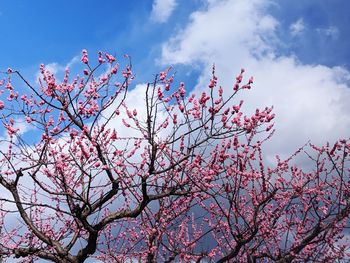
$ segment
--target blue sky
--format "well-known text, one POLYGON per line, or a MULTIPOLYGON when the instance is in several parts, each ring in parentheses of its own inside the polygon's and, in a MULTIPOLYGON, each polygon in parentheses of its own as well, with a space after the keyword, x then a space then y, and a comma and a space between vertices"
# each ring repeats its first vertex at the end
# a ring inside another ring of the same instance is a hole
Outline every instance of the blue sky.
MULTIPOLYGON (((28 68, 43 62, 49 63, 53 61, 63 63, 79 53, 84 47, 92 52, 99 50, 107 50, 114 53, 128 53, 134 57, 135 66, 151 63, 159 56, 159 47, 167 38, 186 25, 190 13, 196 10, 205 8, 205 1, 194 0, 190 1, 178 1, 173 13, 165 23, 158 23, 150 18, 152 10, 152 1, 117 1, 107 0, 102 2, 89 0, 85 1, 70 1, 66 0, 58 1, 0 1, 0 68, 6 67, 10 65, 19 68, 28 68)), ((347 12, 350 8, 350 2, 345 0, 324 0, 292 1, 283 0, 277 1, 269 7, 269 13, 277 18, 281 23, 278 34, 285 42, 285 46, 280 46, 280 52, 287 54, 293 53, 302 61, 308 63, 322 63, 328 65, 342 65, 349 67, 350 52, 349 45, 349 31, 350 17, 347 12), (303 36, 299 38, 292 38, 289 33, 289 26, 301 17, 306 27, 303 36), (330 28, 334 28, 335 32, 321 32, 330 28)))
POLYGON ((127 53, 132 56, 134 73, 137 75, 135 85, 152 79, 153 75, 172 64, 177 72, 177 81, 183 81, 195 92, 199 92, 206 84, 212 63, 216 62, 220 84, 229 89, 236 74, 241 67, 245 67, 249 75, 254 75, 256 89, 252 90, 247 99, 247 110, 260 106, 273 105, 278 116, 278 132, 273 150, 286 153, 310 139, 318 143, 342 137, 349 137, 350 123, 348 100, 350 96, 349 88, 350 76, 350 40, 349 17, 350 2, 346 0, 310 0, 306 1, 268 0, 200 0, 182 1, 178 0, 82 1, 39 1, 6 1, 0 0, 0 69, 5 70, 8 66, 22 71, 29 79, 34 80, 40 63, 48 64, 59 72, 75 57, 80 58, 81 50, 86 48, 91 56, 99 50, 110 52, 121 59, 123 54, 127 53), (289 146, 282 146, 281 142, 288 142, 289 146))
POLYGON ((160 55, 160 46, 173 32, 173 28, 180 28, 185 23, 190 12, 201 4, 197 0, 183 6, 178 4, 172 18, 166 23, 159 23, 150 18, 152 10, 152 1, 115 1, 109 0, 101 2, 89 0, 85 1, 44 1, 40 0, 35 2, 29 1, 0 1, 0 32, 1 36, 0 51, 0 68, 12 67, 23 70, 32 70, 42 63, 48 64, 54 62, 64 64, 80 53, 83 48, 87 49, 91 55, 100 50, 107 51, 120 56, 126 53, 132 56, 135 71, 142 76, 150 76, 158 70, 154 62, 160 55))
POLYGON ((350 2, 345 0, 321 0, 293 1, 282 0, 276 2, 280 5, 271 9, 271 13, 277 17, 282 25, 281 35, 287 43, 288 48, 284 51, 296 54, 300 60, 306 63, 320 63, 331 66, 340 65, 350 68, 350 49, 349 51, 350 33, 349 27, 350 21, 350 16, 347 14, 350 9, 350 2), (290 37, 290 25, 302 17, 305 26, 305 30, 302 37, 296 39, 290 37))

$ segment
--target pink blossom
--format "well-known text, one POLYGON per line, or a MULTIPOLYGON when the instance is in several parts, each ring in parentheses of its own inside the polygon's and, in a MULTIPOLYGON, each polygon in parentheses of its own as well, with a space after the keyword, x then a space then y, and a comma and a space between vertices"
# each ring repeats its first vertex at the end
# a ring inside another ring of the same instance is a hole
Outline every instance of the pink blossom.
POLYGON ((131 125, 127 123, 125 119, 122 119, 122 122, 125 127, 129 128, 130 126, 131 125))
POLYGON ((27 123, 31 123, 32 121, 31 117, 28 116, 25 118, 27 123))
POLYGON ((250 77, 248 81, 248 84, 252 84, 253 82, 253 77, 250 77))
POLYGON ((102 56, 102 52, 100 50, 98 53, 98 62, 101 64, 105 62, 105 60, 102 56))
POLYGON ((84 49, 83 48, 81 61, 86 64, 88 64, 88 58, 87 51, 84 49))
POLYGON ((116 59, 115 60, 114 56, 111 55, 106 53, 105 55, 109 63, 113 63, 116 59))
POLYGON ((177 114, 173 114, 173 124, 175 124, 176 126, 177 122, 177 114))
POLYGON ((167 73, 162 71, 161 73, 160 71, 160 77, 159 78, 161 81, 165 79, 167 74, 167 73))
POLYGON ((114 128, 113 131, 111 135, 110 139, 115 140, 117 139, 117 133, 114 128))
MULTIPOLYGON (((234 83, 235 92, 224 94, 224 87, 216 88, 217 78, 213 67, 209 91, 186 97, 185 85, 181 81, 178 90, 169 91, 174 76, 166 79, 170 69, 161 73, 140 96, 148 100, 134 108, 130 102, 131 65, 125 67, 119 77, 110 64, 106 74, 99 63, 104 63, 104 56, 112 64, 115 59, 111 55, 100 52, 95 65, 82 65, 86 76, 70 77, 67 69, 62 80, 40 66, 41 77, 36 92, 25 94, 26 89, 12 87, 19 79, 11 84, 11 75, 0 83, 7 83, 4 93, 13 100, 6 102, 6 111, 2 112, 0 124, 7 133, 1 140, 0 175, 0 186, 16 199, 15 204, 5 196, 0 202, 0 230, 0 239, 4 260, 16 257, 22 262, 51 258, 66 262, 77 262, 81 259, 97 258, 104 262, 128 262, 133 259, 143 262, 199 262, 300 261, 334 262, 345 260, 350 241, 346 236, 350 215, 349 188, 350 140, 345 138, 322 146, 306 145, 289 156, 276 156, 275 162, 263 151, 271 138, 274 116, 272 107, 258 108, 249 114, 243 113, 242 102, 237 103, 237 92, 245 93, 252 82, 252 78, 240 88, 244 72, 243 68, 234 83), (30 133, 14 128, 24 126, 23 122, 32 123, 30 133), (15 222, 11 222, 13 213, 19 219, 15 222), (111 85, 121 79, 123 84, 111 85)), ((86 49, 81 60, 88 64, 86 49)), ((5 108, 4 102, 0 100, 0 110, 5 108)))

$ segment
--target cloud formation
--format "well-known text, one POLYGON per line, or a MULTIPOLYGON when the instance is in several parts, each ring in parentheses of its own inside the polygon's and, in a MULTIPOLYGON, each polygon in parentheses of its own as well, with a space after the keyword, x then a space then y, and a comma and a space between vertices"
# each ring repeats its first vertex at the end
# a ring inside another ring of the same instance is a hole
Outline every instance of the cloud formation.
MULTIPOLYGON (((328 141, 333 141, 340 137, 348 137, 350 128, 350 107, 348 101, 350 101, 350 91, 349 86, 350 72, 343 67, 329 67, 322 65, 311 65, 303 64, 295 57, 278 55, 277 46, 284 41, 277 37, 280 23, 268 13, 268 8, 271 1, 265 0, 246 1, 242 0, 230 1, 209 1, 206 10, 193 12, 188 23, 185 28, 175 33, 168 41, 163 44, 161 61, 165 64, 198 64, 202 66, 202 71, 199 78, 196 92, 206 89, 212 63, 216 63, 219 82, 225 89, 226 94, 231 93, 235 75, 241 67, 246 67, 248 74, 254 75, 256 81, 253 88, 248 94, 244 92, 245 110, 252 111, 259 107, 274 105, 274 110, 277 116, 276 123, 276 133, 269 145, 268 154, 273 155, 278 153, 287 155, 310 140, 317 144, 322 144, 328 141)), ((294 30, 300 32, 302 21, 299 26, 295 26, 294 30)))
POLYGON ((151 19, 156 22, 161 23, 165 23, 169 18, 177 5, 176 0, 154 0, 152 7, 151 15, 151 19))
POLYGON ((330 27, 322 28, 318 28, 317 31, 318 33, 327 37, 330 37, 335 39, 338 38, 339 34, 339 29, 337 27, 333 26, 328 26, 330 27))
POLYGON ((305 24, 302 18, 299 18, 298 20, 291 24, 289 28, 290 30, 291 35, 294 36, 300 35, 305 29, 305 24))

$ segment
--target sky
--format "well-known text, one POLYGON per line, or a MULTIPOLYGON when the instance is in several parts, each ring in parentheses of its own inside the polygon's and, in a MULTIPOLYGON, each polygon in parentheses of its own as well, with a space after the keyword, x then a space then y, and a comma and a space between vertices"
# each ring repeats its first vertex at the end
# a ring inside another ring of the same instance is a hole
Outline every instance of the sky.
POLYGON ((255 108, 273 105, 276 115, 276 134, 266 154, 288 154, 309 140, 317 144, 333 141, 341 137, 348 138, 350 127, 349 105, 350 93, 350 35, 348 10, 350 2, 345 0, 310 0, 306 1, 268 0, 201 0, 181 1, 177 0, 121 1, 108 0, 101 2, 89 0, 81 1, 23 1, 19 0, 9 1, 0 0, 0 70, 5 70, 9 67, 19 70, 34 83, 40 63, 47 65, 56 72, 63 71, 65 67, 79 63, 82 49, 87 49, 90 54, 96 54, 99 50, 108 52, 122 59, 123 54, 130 54, 133 64, 133 71, 136 75, 135 85, 144 83, 152 79, 155 74, 171 65, 176 72, 176 82, 184 81, 187 87, 195 93, 207 88, 211 65, 215 62, 220 85, 229 93, 236 75, 242 67, 246 69, 247 76, 255 76, 254 88, 243 96, 247 113, 255 108))

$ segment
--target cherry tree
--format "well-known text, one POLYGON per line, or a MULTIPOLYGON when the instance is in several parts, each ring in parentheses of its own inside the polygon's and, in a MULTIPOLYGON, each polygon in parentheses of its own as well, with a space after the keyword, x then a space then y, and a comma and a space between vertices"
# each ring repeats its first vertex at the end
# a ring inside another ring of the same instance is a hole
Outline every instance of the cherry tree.
POLYGON ((96 63, 91 63, 86 50, 82 50, 82 71, 73 76, 68 68, 60 78, 42 64, 38 80, 32 84, 18 71, 8 69, 0 83, 0 105, 2 128, 0 152, 0 254, 3 259, 16 258, 21 262, 31 262, 41 259, 57 262, 84 262, 91 257, 105 262, 311 262, 329 262, 347 258, 349 246, 346 232, 350 212, 349 141, 345 139, 320 147, 308 143, 286 159, 276 156, 276 165, 268 165, 263 155, 263 146, 273 134, 274 115, 271 107, 256 110, 253 114, 243 114, 244 101, 237 101, 237 94, 250 89, 254 79, 243 80, 244 69, 239 73, 231 88, 219 86, 214 66, 209 84, 201 94, 189 94, 184 83, 175 83, 171 68, 157 74, 152 81, 140 87, 137 96, 142 97, 143 105, 133 103, 127 98, 137 88, 131 87, 134 77, 130 58, 126 56, 119 64, 114 56, 99 51, 96 63), (296 160, 303 155, 308 163, 303 168, 296 160))

